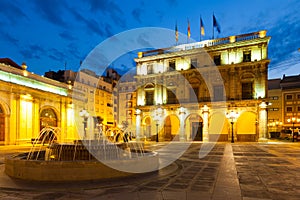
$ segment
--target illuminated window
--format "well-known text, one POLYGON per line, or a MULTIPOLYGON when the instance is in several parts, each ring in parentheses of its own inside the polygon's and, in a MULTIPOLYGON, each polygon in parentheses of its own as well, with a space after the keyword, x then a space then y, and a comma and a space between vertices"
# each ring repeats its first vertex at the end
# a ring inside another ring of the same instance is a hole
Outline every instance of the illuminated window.
POLYGON ((173 71, 177 68, 176 67, 175 61, 170 61, 169 64, 169 71, 173 71))
POLYGON ((278 100, 280 98, 277 96, 272 96, 274 97, 270 97, 270 99, 274 100, 278 100))
POLYGON ((221 65, 221 56, 220 55, 216 55, 213 57, 215 65, 218 65, 216 66, 221 65))
POLYGON ((243 54, 243 62, 250 62, 251 60, 251 51, 244 51, 243 54))
POLYGON ((132 97, 132 95, 130 94, 126 94, 126 100, 130 100, 132 97))
POLYGON ((153 72, 153 66, 154 65, 150 64, 148 65, 147 66, 147 74, 152 74, 153 72))
POLYGON ((292 112, 293 111, 292 107, 286 107, 287 112, 292 112))
POLYGON ((251 82, 245 82, 247 83, 242 83, 242 99, 253 99, 253 83, 251 82))
POLYGON ((146 105, 153 105, 154 103, 154 86, 150 84, 151 85, 147 85, 145 88, 145 95, 146 105))
POLYGON ((168 89, 167 92, 167 104, 177 104, 178 102, 177 98, 176 97, 176 90, 174 89, 172 90, 168 89))
POLYGON ((293 99, 293 95, 286 95, 286 99, 288 100, 292 100, 293 99))

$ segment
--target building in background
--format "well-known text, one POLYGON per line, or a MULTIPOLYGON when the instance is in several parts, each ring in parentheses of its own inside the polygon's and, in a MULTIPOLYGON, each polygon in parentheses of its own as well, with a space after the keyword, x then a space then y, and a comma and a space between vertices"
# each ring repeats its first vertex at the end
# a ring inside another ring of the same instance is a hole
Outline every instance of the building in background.
POLYGON ((46 78, 29 72, 25 63, 20 66, 8 58, 0 59, 0 83, 1 87, 0 94, 0 144, 17 144, 30 143, 33 138, 37 138, 44 127, 49 126, 58 127, 60 131, 57 136, 57 140, 64 142, 67 141, 72 141, 78 138, 77 134, 77 130, 74 124, 74 113, 71 95, 71 89, 70 85, 46 78))
POLYGON ((266 35, 266 30, 252 33, 193 43, 180 45, 164 49, 158 49, 139 53, 135 60, 137 67, 137 95, 136 130, 137 138, 146 136, 159 141, 166 141, 174 139, 184 141, 188 140, 219 141, 235 140, 240 141, 263 141, 268 138, 267 123, 267 75, 269 62, 267 49, 270 37, 266 35))
POLYGON ((269 96, 269 100, 272 104, 270 106, 268 110, 268 114, 269 124, 268 122, 270 132, 279 132, 284 129, 287 130, 295 130, 295 132, 299 132, 300 124, 300 75, 291 76, 287 76, 283 75, 283 77, 276 79, 272 79, 268 81, 269 88, 268 90, 269 96))

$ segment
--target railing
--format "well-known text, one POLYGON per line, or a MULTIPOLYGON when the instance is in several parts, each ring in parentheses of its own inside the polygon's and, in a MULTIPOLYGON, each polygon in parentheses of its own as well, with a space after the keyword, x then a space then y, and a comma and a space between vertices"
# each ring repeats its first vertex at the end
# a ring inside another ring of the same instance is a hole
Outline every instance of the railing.
POLYGON ((245 34, 243 34, 235 36, 228 36, 230 37, 216 39, 208 40, 203 41, 189 44, 183 44, 168 48, 155 49, 153 50, 142 52, 139 53, 139 58, 144 57, 151 56, 168 53, 176 52, 184 50, 188 50, 206 47, 214 46, 219 45, 226 44, 243 41, 256 39, 259 38, 263 38, 266 36, 266 32, 267 31, 263 30, 261 31, 245 34))

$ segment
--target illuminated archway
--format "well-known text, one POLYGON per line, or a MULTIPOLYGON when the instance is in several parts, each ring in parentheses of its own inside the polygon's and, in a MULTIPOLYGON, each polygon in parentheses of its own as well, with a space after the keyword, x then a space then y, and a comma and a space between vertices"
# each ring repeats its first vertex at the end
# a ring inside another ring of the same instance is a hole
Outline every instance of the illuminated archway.
POLYGON ((40 116, 40 130, 41 130, 45 127, 47 126, 58 127, 58 120, 57 115, 54 109, 50 108, 45 108, 41 111, 40 116))
POLYGON ((237 120, 236 124, 237 136, 237 140, 240 141, 255 141, 258 139, 257 136, 257 118, 255 113, 246 111, 246 112, 241 113, 241 114, 237 120))
POLYGON ((178 136, 179 132, 180 124, 180 122, 177 116, 175 115, 169 115, 165 118, 164 125, 164 132, 163 136, 165 141, 169 141, 173 140, 173 138, 178 136))
POLYGON ((221 112, 216 112, 212 114, 209 121, 209 140, 212 141, 228 141, 228 134, 230 129, 230 125, 225 115, 225 113, 221 112))
POLYGON ((186 119, 186 133, 188 140, 201 141, 203 140, 203 119, 197 114, 190 114, 186 119))

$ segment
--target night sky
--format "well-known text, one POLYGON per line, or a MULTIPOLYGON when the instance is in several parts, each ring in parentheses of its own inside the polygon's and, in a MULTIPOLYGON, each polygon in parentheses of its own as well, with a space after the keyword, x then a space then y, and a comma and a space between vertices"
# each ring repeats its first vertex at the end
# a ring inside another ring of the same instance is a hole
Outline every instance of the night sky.
MULTIPOLYGON (((253 0, 249 1, 233 0, 226 1, 218 0, 207 0, 203 1, 197 0, 153 0, 149 1, 133 0, 120 0, 114 1, 102 0, 0 0, 0 57, 7 57, 19 64, 26 62, 29 71, 42 75, 48 70, 70 69, 77 71, 82 60, 100 43, 116 34, 137 28, 148 27, 159 27, 174 30, 176 22, 180 33, 187 34, 187 18, 190 22, 191 30, 191 36, 195 41, 199 41, 200 34, 199 19, 201 14, 205 29, 205 36, 201 39, 212 39, 212 14, 214 14, 221 28, 221 34, 215 33, 215 37, 224 37, 258 31, 266 29, 268 35, 272 37, 269 46, 269 58, 271 62, 269 66, 269 78, 279 78, 284 74, 289 75, 300 74, 300 53, 298 49, 300 45, 300 0, 253 0)), ((123 58, 115 61, 111 65, 123 73, 134 65, 129 55, 127 60, 123 58)))

